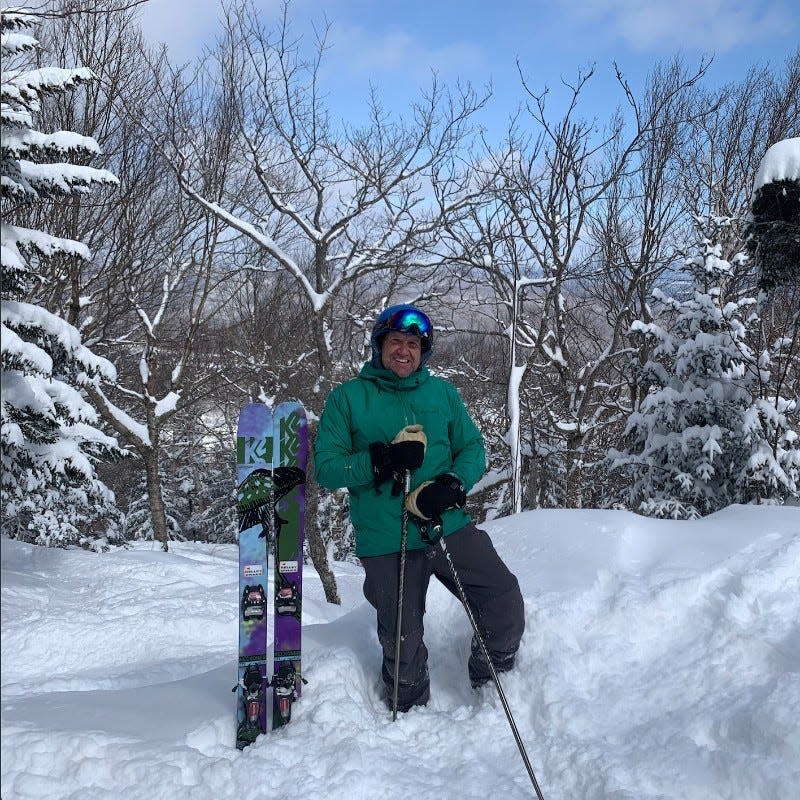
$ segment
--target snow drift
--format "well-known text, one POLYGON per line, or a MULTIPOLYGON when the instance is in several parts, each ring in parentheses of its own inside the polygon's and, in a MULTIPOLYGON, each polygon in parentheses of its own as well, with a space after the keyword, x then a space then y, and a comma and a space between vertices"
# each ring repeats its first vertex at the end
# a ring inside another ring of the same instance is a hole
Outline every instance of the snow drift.
MULTIPOLYGON (((335 564, 343 606, 327 606, 313 568, 307 568, 304 613, 304 676, 309 680, 289 726, 239 753, 234 746, 234 694, 236 675, 237 552, 233 546, 175 545, 168 555, 147 544, 98 556, 78 550, 48 550, 2 540, 2 798, 249 800, 287 798, 318 800, 533 797, 533 791, 493 686, 471 691, 465 670, 471 630, 459 602, 433 582, 426 624, 432 683, 432 703, 392 722, 378 695, 379 652, 372 613, 360 594, 361 570, 356 564, 335 564)), ((516 669, 502 681, 546 800, 724 800, 791 800, 800 779, 800 508, 734 506, 702 520, 687 522, 648 520, 623 511, 536 511, 501 519, 485 526, 519 577, 527 607, 527 628, 516 669)))

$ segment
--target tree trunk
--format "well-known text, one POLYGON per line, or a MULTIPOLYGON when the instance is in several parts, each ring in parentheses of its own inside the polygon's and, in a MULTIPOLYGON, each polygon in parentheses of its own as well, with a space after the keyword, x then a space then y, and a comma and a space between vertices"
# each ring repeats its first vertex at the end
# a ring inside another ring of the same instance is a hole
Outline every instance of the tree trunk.
POLYGON ((581 437, 569 436, 567 440, 566 469, 566 508, 582 508, 582 476, 583 460, 581 442, 581 437))
MULTIPOLYGON (((203 487, 200 472, 196 463, 194 463, 192 468, 195 496, 196 509, 192 515, 195 520, 201 518, 206 510, 206 504, 203 492, 203 487)), ((203 541, 209 543, 208 525, 204 525, 202 533, 203 541)), ((193 540, 197 541, 197 528, 192 523, 192 536, 193 540)))
POLYGON ((319 526, 318 511, 318 501, 319 487, 314 477, 313 459, 316 436, 316 423, 310 422, 308 428, 308 441, 309 449, 307 467, 306 496, 306 530, 308 549, 312 562, 321 580, 327 602, 340 605, 341 601, 335 577, 329 565, 326 547, 319 526))
POLYGON ((154 535, 154 539, 161 542, 163 551, 168 552, 168 532, 165 508, 159 471, 158 448, 151 448, 144 456, 148 497, 154 535))
POLYGON ((332 387, 333 372, 334 370, 324 326, 324 318, 320 312, 312 316, 310 325, 315 344, 319 370, 319 386, 324 397, 332 387))
POLYGON ((533 441, 531 443, 532 454, 529 461, 528 488, 528 508, 540 508, 544 506, 540 496, 541 488, 540 483, 539 458, 536 453, 533 441))

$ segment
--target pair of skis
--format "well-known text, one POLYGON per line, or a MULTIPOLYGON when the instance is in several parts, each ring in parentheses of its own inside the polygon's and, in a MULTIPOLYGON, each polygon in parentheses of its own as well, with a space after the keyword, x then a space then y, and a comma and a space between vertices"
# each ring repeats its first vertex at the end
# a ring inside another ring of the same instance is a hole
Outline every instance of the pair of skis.
POLYGON ((252 403, 244 406, 240 413, 237 434, 237 505, 239 517, 239 652, 237 692, 237 749, 243 749, 268 729, 268 689, 272 688, 272 728, 276 729, 290 722, 293 701, 299 697, 301 688, 301 618, 306 466, 308 453, 306 413, 298 402, 279 404, 274 411, 266 404, 252 403), (268 672, 267 649, 269 606, 268 555, 270 541, 273 545, 273 670, 268 672))

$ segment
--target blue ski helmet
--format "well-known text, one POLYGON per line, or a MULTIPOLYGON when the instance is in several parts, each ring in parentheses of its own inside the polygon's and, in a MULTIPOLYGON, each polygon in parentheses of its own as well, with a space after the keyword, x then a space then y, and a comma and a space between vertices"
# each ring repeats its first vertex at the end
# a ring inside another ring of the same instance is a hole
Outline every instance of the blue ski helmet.
POLYGON ((396 331, 418 335, 421 339, 421 367, 433 353, 433 326, 428 316, 413 305, 401 304, 387 307, 376 320, 371 337, 372 355, 372 365, 378 368, 382 368, 381 353, 382 338, 391 331, 396 331))

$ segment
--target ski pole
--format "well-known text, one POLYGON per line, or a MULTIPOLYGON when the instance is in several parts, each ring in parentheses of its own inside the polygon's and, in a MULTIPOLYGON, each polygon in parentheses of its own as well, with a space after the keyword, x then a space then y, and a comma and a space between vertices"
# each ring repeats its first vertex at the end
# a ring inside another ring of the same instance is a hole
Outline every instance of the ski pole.
POLYGON ((404 576, 408 531, 409 512, 406 508, 406 502, 410 489, 410 471, 406 469, 404 477, 404 484, 402 514, 400 558, 399 579, 395 650, 393 696, 392 701, 393 721, 397 720, 399 675, 400 667, 400 655, 404 584, 404 576))
POLYGON ((519 732, 515 723, 498 675, 489 655, 488 650, 479 629, 449 551, 446 546, 444 536, 440 535, 438 541, 448 563, 461 600, 481 648, 482 654, 488 665, 514 736, 520 753, 536 793, 538 800, 544 800, 519 732))

